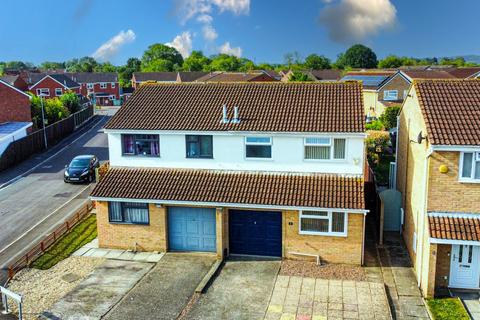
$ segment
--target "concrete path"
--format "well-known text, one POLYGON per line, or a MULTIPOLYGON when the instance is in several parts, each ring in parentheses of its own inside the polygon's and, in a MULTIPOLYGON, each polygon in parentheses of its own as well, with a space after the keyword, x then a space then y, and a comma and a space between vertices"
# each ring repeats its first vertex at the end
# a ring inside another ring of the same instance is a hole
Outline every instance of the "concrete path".
POLYGON ((251 320, 256 319, 263 319, 268 305, 269 299, 273 289, 280 265, 280 261, 276 260, 266 260, 262 261, 237 258, 238 259, 227 261, 219 274, 207 291, 197 302, 186 316, 187 319, 207 320, 234 319, 238 320, 245 319, 251 320))
POLYGON ((107 260, 73 290, 44 313, 44 316, 50 319, 99 319, 104 315, 152 268, 153 264, 136 262, 112 260, 107 260))
POLYGON ((177 317, 185 307, 194 293, 196 287, 207 273, 217 258, 213 255, 199 254, 179 254, 167 253, 153 269, 102 319, 111 320, 121 320, 140 319, 144 320, 153 319, 176 319, 177 317))
POLYGON ((81 256, 101 258, 116 260, 118 260, 144 262, 156 263, 163 257, 164 253, 152 252, 133 252, 128 250, 106 249, 98 247, 98 239, 96 238, 79 249, 72 254, 75 256, 81 256))
POLYGON ((279 275, 277 279, 267 312, 264 320, 290 320, 303 319, 307 320, 336 319, 392 319, 384 287, 382 283, 363 282, 319 279, 283 276, 279 275))

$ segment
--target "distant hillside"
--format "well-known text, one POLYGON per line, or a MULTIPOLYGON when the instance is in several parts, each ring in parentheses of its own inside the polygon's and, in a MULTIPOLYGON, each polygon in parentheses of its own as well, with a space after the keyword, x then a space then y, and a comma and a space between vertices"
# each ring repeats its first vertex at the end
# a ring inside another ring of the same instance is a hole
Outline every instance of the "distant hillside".
MULTIPOLYGON (((480 55, 463 55, 459 57, 461 57, 464 58, 466 62, 470 62, 478 64, 480 64, 480 55)), ((454 58, 456 57, 451 57, 454 58)))

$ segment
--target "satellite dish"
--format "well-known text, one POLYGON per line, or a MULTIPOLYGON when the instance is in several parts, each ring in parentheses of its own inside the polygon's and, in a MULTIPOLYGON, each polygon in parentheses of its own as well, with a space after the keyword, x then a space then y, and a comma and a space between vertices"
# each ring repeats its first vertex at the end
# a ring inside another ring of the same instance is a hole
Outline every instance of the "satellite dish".
POLYGON ((422 131, 420 131, 417 137, 417 143, 420 144, 421 144, 424 139, 426 139, 426 137, 422 136, 422 131))

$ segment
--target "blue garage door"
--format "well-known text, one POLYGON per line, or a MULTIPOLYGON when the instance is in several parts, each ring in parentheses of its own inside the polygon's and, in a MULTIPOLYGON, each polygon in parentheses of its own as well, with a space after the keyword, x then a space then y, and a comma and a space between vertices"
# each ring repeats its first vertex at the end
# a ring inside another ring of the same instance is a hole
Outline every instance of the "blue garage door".
POLYGON ((182 207, 168 207, 168 220, 169 248, 173 251, 204 251, 216 252, 216 228, 215 209, 182 207))
POLYGON ((234 254, 240 254, 266 256, 282 256, 282 234, 281 223, 282 219, 281 212, 261 211, 229 210, 229 230, 230 252, 234 254))

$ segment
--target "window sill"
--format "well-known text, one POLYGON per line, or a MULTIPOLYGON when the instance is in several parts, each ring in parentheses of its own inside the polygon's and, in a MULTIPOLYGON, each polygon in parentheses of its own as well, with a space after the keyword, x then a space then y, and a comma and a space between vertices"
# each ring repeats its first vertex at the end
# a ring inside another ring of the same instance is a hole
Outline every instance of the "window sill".
POLYGON ((343 163, 348 164, 348 161, 345 159, 303 159, 304 162, 322 163, 343 163))
POLYGON ((215 158, 211 157, 185 157, 185 159, 189 159, 198 160, 198 159, 211 160, 215 158))
POLYGON ((303 231, 299 231, 299 234, 302 235, 310 235, 321 236, 338 237, 342 237, 346 238, 348 235, 345 233, 329 233, 321 232, 303 231))
POLYGON ((144 155, 128 154, 122 154, 122 157, 128 157, 145 158, 160 158, 160 155, 156 156, 152 155, 144 155))
POLYGON ((247 161, 274 161, 274 159, 272 158, 258 158, 248 157, 243 158, 247 161))
POLYGON ((480 184, 480 179, 466 179, 465 178, 457 180, 461 183, 477 184, 480 184))
POLYGON ((151 224, 147 223, 137 223, 125 222, 121 222, 109 221, 110 224, 125 225, 142 226, 148 226, 151 224))

